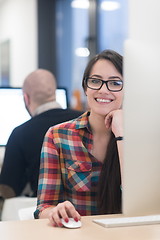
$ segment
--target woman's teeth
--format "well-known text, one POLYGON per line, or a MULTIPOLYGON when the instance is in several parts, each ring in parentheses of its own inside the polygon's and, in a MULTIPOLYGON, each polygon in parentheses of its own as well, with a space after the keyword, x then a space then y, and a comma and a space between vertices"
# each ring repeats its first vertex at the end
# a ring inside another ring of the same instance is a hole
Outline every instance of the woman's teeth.
POLYGON ((97 98, 96 100, 97 102, 110 103, 111 101, 112 100, 104 99, 99 99, 97 98))

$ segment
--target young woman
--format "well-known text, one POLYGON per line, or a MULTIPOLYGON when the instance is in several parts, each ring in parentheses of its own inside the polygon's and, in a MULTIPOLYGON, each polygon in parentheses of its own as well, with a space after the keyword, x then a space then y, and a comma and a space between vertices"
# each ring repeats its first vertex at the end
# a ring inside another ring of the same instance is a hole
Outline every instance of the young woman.
POLYGON ((60 124, 49 129, 45 137, 41 157, 41 163, 39 179, 38 196, 38 205, 35 214, 35 218, 49 218, 53 226, 62 226, 61 221, 62 217, 67 223, 70 216, 78 221, 81 215, 90 215, 110 213, 121 213, 121 179, 123 140, 122 112, 123 90, 122 65, 122 56, 115 52, 110 50, 106 50, 95 56, 88 64, 84 73, 82 85, 88 101, 89 111, 85 112, 83 115, 76 119, 60 124))

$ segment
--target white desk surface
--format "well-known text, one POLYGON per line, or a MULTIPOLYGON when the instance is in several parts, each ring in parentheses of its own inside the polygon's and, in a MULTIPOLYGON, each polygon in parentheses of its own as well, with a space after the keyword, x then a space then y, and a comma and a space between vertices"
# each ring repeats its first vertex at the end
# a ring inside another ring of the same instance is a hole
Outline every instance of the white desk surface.
POLYGON ((82 217, 81 222, 82 220, 82 227, 77 229, 57 228, 50 226, 48 219, 33 220, 21 221, 8 221, 0 222, 0 239, 3 240, 55 240, 72 240, 70 239, 77 240, 160 240, 160 225, 151 225, 139 226, 125 227, 109 228, 105 228, 97 224, 92 222, 92 218, 103 218, 108 216, 100 216, 90 216, 82 217))

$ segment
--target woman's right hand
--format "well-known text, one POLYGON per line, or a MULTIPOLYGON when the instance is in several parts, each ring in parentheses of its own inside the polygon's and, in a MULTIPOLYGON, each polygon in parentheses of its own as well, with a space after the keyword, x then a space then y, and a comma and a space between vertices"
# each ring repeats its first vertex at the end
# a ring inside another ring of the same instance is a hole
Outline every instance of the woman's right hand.
POLYGON ((60 203, 56 206, 50 209, 49 216, 48 214, 49 218, 49 219, 52 225, 56 227, 57 226, 62 227, 61 218, 65 219, 63 220, 67 222, 69 221, 69 218, 73 218, 76 221, 80 220, 81 216, 80 215, 76 210, 72 203, 69 201, 65 201, 61 203, 60 203))

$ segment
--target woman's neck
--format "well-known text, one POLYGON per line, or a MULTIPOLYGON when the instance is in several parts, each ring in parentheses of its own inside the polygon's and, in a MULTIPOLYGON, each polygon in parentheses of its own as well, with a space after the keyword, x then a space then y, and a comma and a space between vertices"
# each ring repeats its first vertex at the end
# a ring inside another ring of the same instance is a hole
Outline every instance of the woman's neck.
POLYGON ((105 118, 105 116, 101 116, 90 112, 89 121, 93 136, 93 146, 91 150, 91 154, 98 160, 102 162, 104 161, 104 160, 108 145, 111 135, 111 130, 106 128, 104 120, 105 118))
POLYGON ((110 133, 110 130, 106 129, 105 122, 105 116, 103 116, 96 114, 92 112, 90 112, 89 121, 91 129, 93 134, 105 134, 103 135, 110 133))

